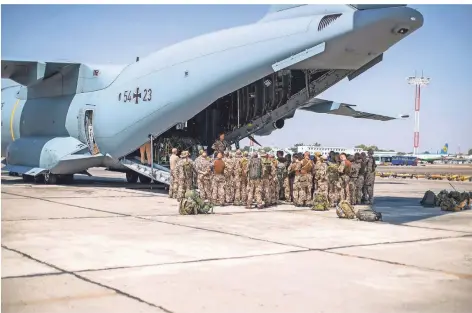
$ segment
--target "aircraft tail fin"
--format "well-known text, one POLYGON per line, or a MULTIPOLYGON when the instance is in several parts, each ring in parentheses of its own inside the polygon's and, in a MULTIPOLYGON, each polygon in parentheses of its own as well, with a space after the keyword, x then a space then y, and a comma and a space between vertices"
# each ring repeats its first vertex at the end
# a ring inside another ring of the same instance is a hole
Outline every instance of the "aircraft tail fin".
POLYGON ((441 154, 447 154, 448 152, 448 143, 445 143, 445 144, 442 149, 440 153, 441 154))

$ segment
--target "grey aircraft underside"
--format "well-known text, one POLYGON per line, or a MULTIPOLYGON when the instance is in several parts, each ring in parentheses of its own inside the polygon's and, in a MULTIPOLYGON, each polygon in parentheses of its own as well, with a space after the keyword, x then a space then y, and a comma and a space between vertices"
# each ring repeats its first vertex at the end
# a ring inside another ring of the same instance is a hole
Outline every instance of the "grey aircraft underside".
POLYGON ((51 183, 70 180, 74 173, 85 173, 89 167, 107 167, 126 172, 128 181, 148 182, 152 180, 168 184, 170 175, 167 168, 157 164, 152 167, 140 165, 133 156, 142 144, 148 141, 152 133, 153 142, 162 144, 179 137, 205 147, 210 146, 219 132, 224 131, 228 141, 237 145, 241 139, 254 135, 263 136, 283 127, 285 120, 293 117, 296 110, 301 110, 386 121, 396 118, 356 111, 351 105, 315 98, 320 93, 347 77, 350 81, 381 61, 385 51, 423 25, 423 17, 419 12, 404 5, 274 5, 262 19, 253 24, 223 30, 196 37, 165 48, 125 66, 98 65, 71 63, 2 60, 2 78, 10 79, 19 85, 2 88, 1 151, 5 170, 22 175, 26 181, 44 181, 51 183))

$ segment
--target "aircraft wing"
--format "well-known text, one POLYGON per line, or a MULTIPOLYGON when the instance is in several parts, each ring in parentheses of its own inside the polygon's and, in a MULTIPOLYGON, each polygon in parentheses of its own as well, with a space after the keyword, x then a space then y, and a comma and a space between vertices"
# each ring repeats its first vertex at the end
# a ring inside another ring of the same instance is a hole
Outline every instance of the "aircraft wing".
POLYGON ((50 62, 27 61, 5 60, 1 60, 1 79, 10 79, 24 86, 30 86, 38 81, 46 79, 61 71, 67 67, 79 67, 81 63, 72 63, 50 62))
POLYGON ((313 112, 345 116, 356 118, 368 119, 380 121, 387 121, 397 119, 401 119, 408 118, 408 115, 401 115, 397 117, 386 116, 373 113, 358 111, 354 109, 355 105, 343 103, 337 103, 333 101, 325 100, 317 98, 312 99, 306 104, 299 109, 313 112))

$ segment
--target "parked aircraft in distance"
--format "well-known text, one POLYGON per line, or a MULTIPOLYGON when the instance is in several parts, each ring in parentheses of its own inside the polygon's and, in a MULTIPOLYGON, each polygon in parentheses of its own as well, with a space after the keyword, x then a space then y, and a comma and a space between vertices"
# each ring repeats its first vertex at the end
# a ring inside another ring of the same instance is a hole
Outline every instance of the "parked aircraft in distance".
POLYGON ((96 65, 79 63, 2 60, 2 78, 11 79, 20 85, 2 89, 2 155, 6 156, 4 169, 22 175, 25 181, 53 183, 70 181, 75 173, 83 173, 90 167, 109 167, 126 172, 128 181, 169 183, 170 171, 159 162, 150 166, 141 165, 134 157, 140 147, 151 137, 158 146, 159 160, 165 159, 171 145, 178 142, 181 147, 210 146, 220 132, 225 132, 227 140, 238 145, 241 139, 254 135, 263 136, 283 127, 286 119, 292 118, 297 109, 308 111, 384 121, 397 118, 356 111, 353 105, 315 98, 321 93, 345 78, 352 80, 381 61, 385 51, 423 26, 423 16, 417 11, 404 5, 273 5, 265 16, 254 24, 231 28, 189 39, 165 48, 125 66, 96 65))
POLYGON ((418 160, 430 163, 432 163, 435 161, 444 160, 449 158, 448 151, 448 143, 445 143, 445 144, 441 150, 436 154, 422 154, 414 155, 418 160))

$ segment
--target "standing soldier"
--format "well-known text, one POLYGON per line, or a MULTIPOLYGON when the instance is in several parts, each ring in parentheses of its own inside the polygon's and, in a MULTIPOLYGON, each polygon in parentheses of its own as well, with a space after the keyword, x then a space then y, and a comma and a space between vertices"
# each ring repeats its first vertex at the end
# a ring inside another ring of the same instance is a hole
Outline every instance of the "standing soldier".
POLYGON ((265 151, 261 151, 260 153, 262 157, 261 161, 262 165, 262 178, 261 182, 262 186, 261 185, 263 195, 262 195, 264 206, 268 206, 272 203, 271 184, 271 178, 273 178, 273 174, 272 171, 273 165, 269 158, 268 159, 268 155, 265 151))
POLYGON ((272 164, 272 168, 271 173, 272 175, 270 179, 270 188, 271 200, 271 204, 277 204, 278 202, 278 194, 279 186, 277 176, 277 167, 278 161, 274 158, 273 154, 269 155, 269 160, 270 160, 272 164))
POLYGON ((226 140, 224 139, 225 137, 224 132, 220 132, 219 135, 219 140, 218 138, 212 146, 212 148, 213 150, 218 153, 219 152, 224 153, 230 146, 226 140))
POLYGON ((225 175, 224 177, 225 164, 222 159, 223 155, 221 152, 217 154, 217 157, 213 164, 214 173, 212 183, 211 182, 212 188, 212 204, 217 205, 224 206, 225 198, 225 175))
POLYGON ((356 203, 358 204, 362 204, 365 198, 363 195, 364 189, 365 168, 365 153, 362 152, 356 161, 357 164, 359 164, 359 172, 358 177, 356 183, 356 203))
POLYGON ((234 205, 241 205, 241 197, 243 185, 242 180, 243 180, 243 176, 242 161, 243 161, 242 154, 240 150, 237 150, 235 155, 234 162, 234 166, 233 170, 234 174, 234 186, 231 187, 235 189, 235 192, 234 205))
POLYGON ((229 151, 225 151, 223 160, 225 164, 225 168, 224 173, 226 183, 225 184, 225 200, 227 204, 229 204, 233 203, 234 197, 234 193, 235 191, 233 181, 234 183, 234 159, 232 159, 229 151))
POLYGON ((316 193, 323 194, 326 198, 327 201, 328 199, 328 185, 327 166, 326 162, 327 158, 326 156, 320 157, 322 156, 317 156, 316 158, 315 171, 316 193))
POLYGON ((310 197, 312 182, 311 176, 312 168, 312 162, 310 158, 309 153, 305 153, 303 159, 301 160, 301 164, 298 177, 299 191, 298 201, 296 202, 296 206, 307 206, 310 202, 310 197))
POLYGON ((369 150, 368 151, 368 156, 366 162, 365 173, 364 190, 365 188, 364 195, 366 200, 366 204, 373 204, 373 191, 375 180, 375 174, 376 166, 375 161, 373 157, 373 150, 371 149, 369 150))
POLYGON ((285 201, 290 202, 294 201, 293 200, 292 198, 293 194, 293 182, 295 175, 294 167, 295 163, 295 156, 292 161, 292 158, 290 154, 288 154, 287 157, 287 164, 286 172, 287 170, 287 175, 284 180, 284 183, 285 201))
POLYGON ((178 162, 176 168, 176 175, 178 187, 177 200, 180 201, 184 198, 186 191, 192 189, 196 180, 196 173, 193 162, 189 157, 188 151, 182 151, 181 158, 178 162))
POLYGON ((256 200, 258 208, 263 208, 262 193, 262 161, 258 156, 256 152, 254 152, 248 163, 248 176, 247 199, 247 204, 246 208, 250 209, 252 205, 254 197, 256 200))
POLYGON ((339 159, 340 157, 340 163, 338 168, 339 176, 339 180, 341 188, 340 199, 341 201, 344 200, 350 201, 350 194, 349 185, 350 177, 351 165, 350 161, 347 160, 346 155, 345 153, 341 153, 339 159))
POLYGON ((329 164, 327 169, 328 179, 328 194, 330 205, 331 207, 335 207, 339 200, 340 196, 340 190, 339 175, 338 168, 339 166, 337 162, 336 157, 333 152, 333 155, 332 160, 329 164))
POLYGON ((197 171, 198 175, 198 179, 197 183, 201 198, 204 200, 211 200, 211 163, 207 157, 207 155, 204 150, 199 158, 201 158, 197 164, 197 159, 195 162, 195 167, 197 171))
POLYGON ((287 159, 283 157, 283 153, 282 151, 278 151, 277 165, 276 172, 278 184, 277 195, 277 199, 282 200, 284 200, 286 193, 285 191, 286 187, 286 180, 288 180, 287 169, 288 165, 287 164, 287 159))
POLYGON ((178 187, 177 180, 175 175, 176 171, 175 169, 179 158, 177 155, 177 148, 172 148, 172 153, 170 157, 170 171, 171 177, 169 189, 169 197, 172 198, 176 198, 177 191, 178 187))
POLYGON ((350 156, 348 159, 351 163, 351 167, 349 184, 350 202, 353 205, 359 204, 361 203, 357 203, 357 182, 359 175, 360 165, 361 164, 357 162, 357 160, 360 156, 357 152, 354 156, 350 156))
POLYGON ((301 167, 301 162, 302 156, 298 153, 295 157, 295 162, 293 168, 295 175, 293 183, 293 194, 292 199, 293 197, 293 202, 296 206, 299 201, 299 194, 300 188, 299 183, 299 179, 301 167))

